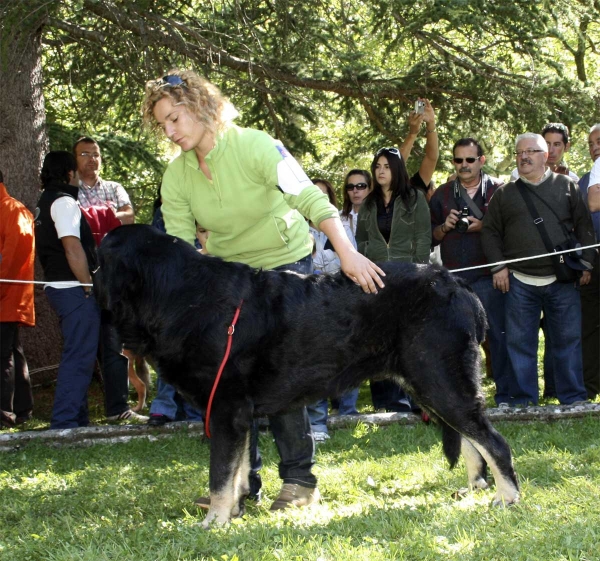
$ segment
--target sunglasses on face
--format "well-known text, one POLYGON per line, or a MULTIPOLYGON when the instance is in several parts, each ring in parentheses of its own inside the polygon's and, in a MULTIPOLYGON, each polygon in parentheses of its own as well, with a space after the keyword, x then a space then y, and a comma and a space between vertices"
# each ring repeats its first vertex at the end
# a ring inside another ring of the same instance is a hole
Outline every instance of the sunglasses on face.
POLYGON ((345 190, 348 191, 352 191, 355 189, 362 191, 368 188, 368 184, 366 183, 362 182, 355 184, 349 183, 345 185, 345 190))
POLYGON ((465 161, 471 164, 480 159, 479 157, 469 157, 463 158, 453 157, 453 162, 457 164, 462 164, 464 160, 465 161))

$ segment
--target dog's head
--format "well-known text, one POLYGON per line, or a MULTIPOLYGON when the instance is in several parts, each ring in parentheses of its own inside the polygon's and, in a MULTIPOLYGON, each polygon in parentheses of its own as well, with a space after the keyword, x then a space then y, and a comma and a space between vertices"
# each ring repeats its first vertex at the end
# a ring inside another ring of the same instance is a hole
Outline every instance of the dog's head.
POLYGON ((182 240, 165 234, 150 226, 144 225, 128 225, 117 228, 109 233, 103 240, 98 251, 99 268, 94 276, 94 286, 100 306, 110 312, 123 340, 137 338, 142 331, 149 335, 155 328, 153 314, 158 308, 169 305, 165 301, 165 295, 176 293, 181 279, 182 262, 199 257, 193 247, 182 240))

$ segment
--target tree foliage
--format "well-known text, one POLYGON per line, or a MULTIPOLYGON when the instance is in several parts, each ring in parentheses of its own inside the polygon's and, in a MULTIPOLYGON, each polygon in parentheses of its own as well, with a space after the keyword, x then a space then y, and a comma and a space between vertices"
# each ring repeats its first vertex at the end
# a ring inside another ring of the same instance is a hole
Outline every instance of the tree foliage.
MULTIPOLYGON (((539 131, 546 121, 566 122, 581 139, 590 125, 600 120, 599 0, 526 1, 474 0, 383 0, 374 4, 360 0, 313 1, 289 0, 76 0, 66 4, 51 0, 38 5, 48 13, 43 37, 46 105, 52 146, 60 137, 51 133, 61 130, 99 135, 108 147, 122 147, 127 157, 111 153, 112 174, 126 173, 139 203, 148 199, 148 186, 159 182, 161 162, 149 162, 147 155, 162 152, 157 143, 142 132, 139 109, 144 83, 175 66, 193 66, 219 85, 241 111, 240 124, 262 128, 284 141, 313 171, 336 176, 354 162, 366 163, 377 146, 400 143, 406 132, 406 116, 417 95, 429 97, 436 108, 443 153, 459 136, 472 135, 482 139, 494 171, 501 171, 513 163, 508 156, 515 135, 526 130, 539 131), (138 181, 138 169, 151 172, 138 181), (145 149, 132 150, 140 142, 145 149)), ((410 164, 418 165, 420 146, 410 164)), ((450 170, 442 161, 440 171, 450 170)))

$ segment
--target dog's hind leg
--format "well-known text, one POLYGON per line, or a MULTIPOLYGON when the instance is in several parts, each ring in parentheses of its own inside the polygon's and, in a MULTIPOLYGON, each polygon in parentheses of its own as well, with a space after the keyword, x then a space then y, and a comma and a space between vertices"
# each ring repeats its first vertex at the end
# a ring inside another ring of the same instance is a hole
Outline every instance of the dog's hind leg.
POLYGON ((461 437, 461 452, 465 460, 469 486, 470 489, 488 489, 487 474, 487 465, 484 459, 477 449, 469 440, 464 437, 461 437))
POLYGON ((496 483, 497 491, 493 503, 508 505, 519 501, 519 489, 517 477, 513 466, 511 452, 507 442, 492 426, 484 413, 482 406, 474 403, 471 407, 461 407, 455 408, 449 407, 442 411, 438 408, 435 413, 445 422, 461 434, 461 451, 465 458, 470 486, 477 488, 485 488, 487 484, 485 477, 485 471, 486 463, 490 467, 496 483))
POLYGON ((488 464, 494 477, 497 489, 493 504, 499 506, 510 505, 519 501, 519 488, 517 476, 512 463, 510 448, 505 440, 491 425, 487 419, 483 416, 476 431, 468 430, 469 434, 462 433, 488 464))
POLYGON ((470 486, 482 489, 485 479, 485 463, 489 466, 496 481, 497 491, 494 504, 511 504, 517 502, 519 497, 519 490, 517 477, 513 467, 510 448, 504 438, 494 429, 485 415, 476 374, 467 375, 463 372, 474 372, 473 362, 455 360, 453 364, 458 364, 458 368, 441 373, 436 379, 436 391, 432 392, 422 381, 416 379, 413 385, 414 395, 424 408, 432 413, 450 428, 448 430, 443 428, 444 450, 452 466, 456 461, 458 445, 465 458, 470 486), (456 433, 460 434, 463 439, 457 439, 456 433))

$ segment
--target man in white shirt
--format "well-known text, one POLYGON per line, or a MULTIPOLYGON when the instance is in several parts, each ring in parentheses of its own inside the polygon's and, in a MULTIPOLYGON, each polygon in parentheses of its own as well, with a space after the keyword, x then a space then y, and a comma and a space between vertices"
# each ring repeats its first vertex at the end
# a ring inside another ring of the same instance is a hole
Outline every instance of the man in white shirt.
MULTIPOLYGON (((77 169, 79 176, 79 203, 85 209, 92 207, 108 207, 122 224, 133 224, 135 219, 134 211, 129 196, 121 184, 100 178, 102 159, 99 144, 91 137, 82 137, 74 143, 73 152, 77 162, 77 169)), ((128 359, 121 354, 122 346, 119 336, 112 325, 108 314, 103 311, 102 316, 98 356, 102 371, 105 393, 105 411, 107 419, 117 421, 127 420, 145 423, 149 418, 132 411, 128 403, 128 359)), ((109 223, 106 221, 99 225, 101 238, 109 231, 103 231, 103 226, 109 223)))

